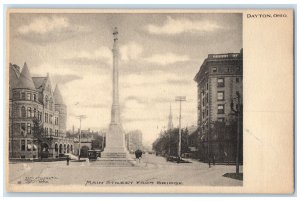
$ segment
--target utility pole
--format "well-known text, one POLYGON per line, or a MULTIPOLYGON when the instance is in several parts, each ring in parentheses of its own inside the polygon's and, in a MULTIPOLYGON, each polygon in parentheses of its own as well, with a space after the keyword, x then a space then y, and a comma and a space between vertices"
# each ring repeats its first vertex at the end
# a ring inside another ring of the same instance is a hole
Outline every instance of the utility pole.
POLYGON ((171 156, 171 130, 172 132, 171 128, 168 132, 169 132, 169 136, 168 134, 169 139, 169 143, 168 150, 169 156, 171 156))
POLYGON ((238 102, 237 109, 237 147, 236 162, 236 176, 238 176, 239 172, 239 152, 240 138, 239 140, 240 136, 240 117, 241 111, 240 96, 238 92, 237 94, 237 98, 238 102))
POLYGON ((238 91, 236 94, 237 97, 235 98, 234 99, 237 99, 237 104, 236 111, 234 108, 233 98, 231 104, 231 109, 235 114, 237 117, 237 133, 236 140, 237 138, 236 151, 236 176, 238 176, 239 172, 239 162, 240 164, 239 158, 240 136, 240 127, 242 111, 241 105, 240 94, 238 91))
POLYGON ((102 137, 102 141, 101 148, 103 152, 104 149, 104 144, 105 136, 104 132, 101 132, 102 137))
POLYGON ((180 161, 181 158, 181 103, 184 101, 186 101, 186 97, 184 96, 177 96, 175 99, 175 101, 179 101, 180 106, 179 119, 179 136, 178 151, 178 155, 180 161))
POLYGON ((208 134, 207 138, 208 146, 207 144, 208 150, 208 160, 209 168, 211 168, 211 156, 210 141, 211 129, 210 128, 211 124, 210 126, 210 121, 208 121, 208 131, 207 136, 208 134))
POLYGON ((78 160, 80 160, 81 152, 81 123, 82 119, 88 118, 84 115, 80 115, 76 117, 80 120, 80 124, 79 137, 79 151, 78 160))

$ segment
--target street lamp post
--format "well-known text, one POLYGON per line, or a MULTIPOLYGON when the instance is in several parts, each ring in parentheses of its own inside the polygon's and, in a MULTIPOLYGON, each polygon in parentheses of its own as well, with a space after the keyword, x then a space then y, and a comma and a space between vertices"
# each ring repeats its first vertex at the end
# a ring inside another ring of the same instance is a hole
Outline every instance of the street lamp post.
POLYGON ((78 160, 80 160, 81 154, 81 123, 82 119, 85 119, 87 117, 84 115, 80 115, 76 117, 80 120, 79 138, 79 149, 78 160))
POLYGON ((175 101, 179 101, 180 108, 179 117, 179 136, 178 151, 178 155, 180 161, 181 158, 181 105, 182 101, 186 101, 186 97, 184 96, 177 96, 175 99, 175 101))

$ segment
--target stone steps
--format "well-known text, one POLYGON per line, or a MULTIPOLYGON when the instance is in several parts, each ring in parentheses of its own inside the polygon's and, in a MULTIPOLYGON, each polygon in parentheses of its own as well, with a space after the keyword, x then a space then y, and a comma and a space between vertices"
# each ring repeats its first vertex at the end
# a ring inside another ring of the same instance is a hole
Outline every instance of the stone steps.
POLYGON ((102 153, 101 156, 101 158, 126 158, 126 153, 102 153))
POLYGON ((105 167, 130 167, 134 166, 134 162, 133 160, 123 159, 125 160, 119 159, 116 160, 112 159, 104 159, 106 158, 102 159, 89 163, 92 165, 100 166, 105 167))

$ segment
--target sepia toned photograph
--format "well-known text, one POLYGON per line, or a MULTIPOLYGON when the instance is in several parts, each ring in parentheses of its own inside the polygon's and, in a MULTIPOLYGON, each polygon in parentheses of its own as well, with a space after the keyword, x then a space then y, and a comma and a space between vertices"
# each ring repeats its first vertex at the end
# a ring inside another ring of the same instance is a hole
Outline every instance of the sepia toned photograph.
POLYGON ((244 162, 245 143, 244 131, 251 132, 244 125, 244 73, 243 20, 246 16, 241 12, 152 12, 88 11, 34 10, 11 9, 7 14, 7 36, 8 40, 7 77, 8 124, 7 129, 7 185, 12 192, 85 192, 117 192, 121 189, 131 192, 140 187, 139 192, 149 192, 149 188, 156 188, 158 192, 173 192, 174 188, 201 188, 243 188, 245 181, 244 162))

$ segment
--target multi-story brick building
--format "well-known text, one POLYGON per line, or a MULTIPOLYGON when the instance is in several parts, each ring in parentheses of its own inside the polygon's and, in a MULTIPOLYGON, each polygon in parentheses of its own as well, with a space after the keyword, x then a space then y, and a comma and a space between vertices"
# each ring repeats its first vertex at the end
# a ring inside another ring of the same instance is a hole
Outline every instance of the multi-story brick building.
POLYGON ((211 154, 219 160, 233 159, 235 154, 234 141, 236 138, 225 137, 225 126, 228 126, 233 123, 232 119, 236 119, 236 113, 237 107, 242 105, 243 89, 243 54, 241 49, 241 53, 215 54, 209 54, 207 58, 204 61, 194 79, 197 83, 198 89, 198 132, 200 136, 202 144, 200 149, 203 161, 211 154), (218 123, 220 130, 218 131, 214 130, 214 128, 218 123), (223 129, 219 126, 223 124, 223 129))
POLYGON ((46 77, 32 77, 26 63, 25 63, 20 73, 20 66, 10 64, 9 69, 9 146, 10 158, 37 158, 41 157, 48 158, 57 158, 61 154, 68 153, 72 153, 74 145, 72 139, 66 137, 66 131, 67 109, 57 85, 53 92, 48 73, 46 77))

